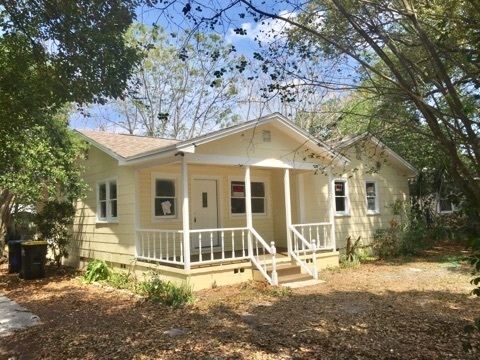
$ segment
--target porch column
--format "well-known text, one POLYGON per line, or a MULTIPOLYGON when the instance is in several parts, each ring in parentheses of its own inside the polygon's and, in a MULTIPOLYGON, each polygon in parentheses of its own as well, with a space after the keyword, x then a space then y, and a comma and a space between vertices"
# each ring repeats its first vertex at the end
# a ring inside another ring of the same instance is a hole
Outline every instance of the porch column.
POLYGON ((334 181, 333 179, 331 167, 328 167, 327 171, 328 175, 328 189, 329 211, 329 221, 331 225, 330 234, 331 241, 334 252, 336 250, 335 227, 334 214, 335 214, 334 191, 334 181))
POLYGON ((135 258, 139 257, 140 251, 140 245, 139 247, 140 241, 139 233, 140 225, 140 203, 139 199, 140 189, 139 172, 136 168, 134 171, 134 182, 135 186, 134 199, 134 224, 135 236, 134 234, 135 240, 135 258))
POLYGON ((287 242, 287 246, 289 257, 292 249, 292 234, 290 228, 292 224, 291 213, 291 203, 290 182, 290 178, 289 169, 284 169, 284 183, 285 205, 285 212, 286 228, 287 242))
POLYGON ((246 223, 248 230, 249 228, 248 235, 248 252, 250 257, 254 256, 253 255, 253 250, 252 237, 250 231, 253 227, 252 213, 251 200, 251 185, 250 166, 247 165, 245 168, 245 185, 246 219, 246 223))
POLYGON ((184 266, 185 270, 190 270, 190 244, 189 221, 189 211, 188 188, 188 183, 187 162, 186 158, 183 154, 182 159, 182 192, 183 196, 182 207, 183 233, 184 260, 184 266))

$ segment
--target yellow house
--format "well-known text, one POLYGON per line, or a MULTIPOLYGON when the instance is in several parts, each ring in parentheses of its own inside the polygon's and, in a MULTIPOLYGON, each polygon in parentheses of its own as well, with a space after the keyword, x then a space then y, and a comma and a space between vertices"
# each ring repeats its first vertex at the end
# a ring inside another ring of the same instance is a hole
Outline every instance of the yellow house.
POLYGON ((386 224, 390 214, 383 208, 395 200, 408 198, 408 178, 414 176, 415 170, 398 156, 373 139, 362 157, 354 146, 361 138, 353 138, 329 146, 310 135, 278 113, 185 141, 171 140, 83 130, 77 133, 89 143, 88 157, 84 162, 84 179, 91 189, 86 198, 77 203, 77 214, 74 226, 74 240, 68 261, 70 265, 81 266, 90 259, 103 259, 113 266, 121 268, 134 267, 136 271, 156 270, 166 279, 174 281, 188 280, 195 290, 216 285, 224 285, 262 278, 274 285, 299 279, 297 274, 317 280, 319 268, 338 265, 339 249, 344 247, 347 236, 362 236, 367 242, 375 229, 386 224), (367 164, 373 160, 380 163, 376 172, 368 173, 367 164))

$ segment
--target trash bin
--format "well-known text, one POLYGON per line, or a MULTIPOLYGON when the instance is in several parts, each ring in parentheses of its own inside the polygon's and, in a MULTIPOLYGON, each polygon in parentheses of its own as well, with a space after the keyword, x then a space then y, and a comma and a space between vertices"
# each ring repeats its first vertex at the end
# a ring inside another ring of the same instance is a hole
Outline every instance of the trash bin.
POLYGON ((49 244, 45 241, 27 241, 21 243, 22 251, 22 270, 21 277, 26 280, 29 280, 43 278, 45 277, 45 266, 46 262, 47 246, 49 244))
POLYGON ((21 271, 22 267, 22 257, 21 246, 22 240, 12 240, 8 242, 8 261, 9 259, 8 268, 8 272, 11 273, 18 273, 21 271))

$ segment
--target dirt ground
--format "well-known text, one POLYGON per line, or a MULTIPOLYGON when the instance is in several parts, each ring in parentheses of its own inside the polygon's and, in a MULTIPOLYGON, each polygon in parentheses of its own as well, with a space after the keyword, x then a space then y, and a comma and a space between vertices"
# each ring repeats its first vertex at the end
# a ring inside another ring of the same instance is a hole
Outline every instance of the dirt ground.
MULTIPOLYGON (((354 268, 324 270, 319 274, 324 284, 287 291, 282 291, 249 283, 197 292, 195 303, 179 309, 173 309, 106 288, 80 283, 80 273, 62 271, 50 274, 43 280, 20 281, 17 274, 8 274, 5 264, 0 270, 0 292, 40 317, 43 324, 22 330, 1 339, 0 358, 7 359, 269 359, 479 359, 480 354, 464 354, 461 344, 465 337, 462 328, 480 314, 480 299, 469 295, 472 290, 470 268, 462 259, 465 254, 459 246, 441 246, 415 258, 391 261, 373 261, 354 268)), ((478 337, 471 340, 478 343, 478 337)))

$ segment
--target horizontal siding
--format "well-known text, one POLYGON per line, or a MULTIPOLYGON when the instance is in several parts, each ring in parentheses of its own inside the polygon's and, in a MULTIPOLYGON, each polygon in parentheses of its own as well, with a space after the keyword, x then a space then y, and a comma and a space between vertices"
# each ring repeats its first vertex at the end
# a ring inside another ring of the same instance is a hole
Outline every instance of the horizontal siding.
POLYGON ((89 150, 88 158, 83 164, 85 171, 82 176, 89 188, 85 198, 77 202, 77 214, 74 225, 74 241, 71 247, 71 254, 73 258, 77 257, 98 258, 110 261, 115 261, 119 258, 133 258, 135 252, 134 247, 134 203, 135 199, 134 194, 135 187, 133 169, 126 167, 119 167, 117 160, 91 146, 89 150), (118 223, 97 223, 96 182, 113 178, 117 179, 118 223))

